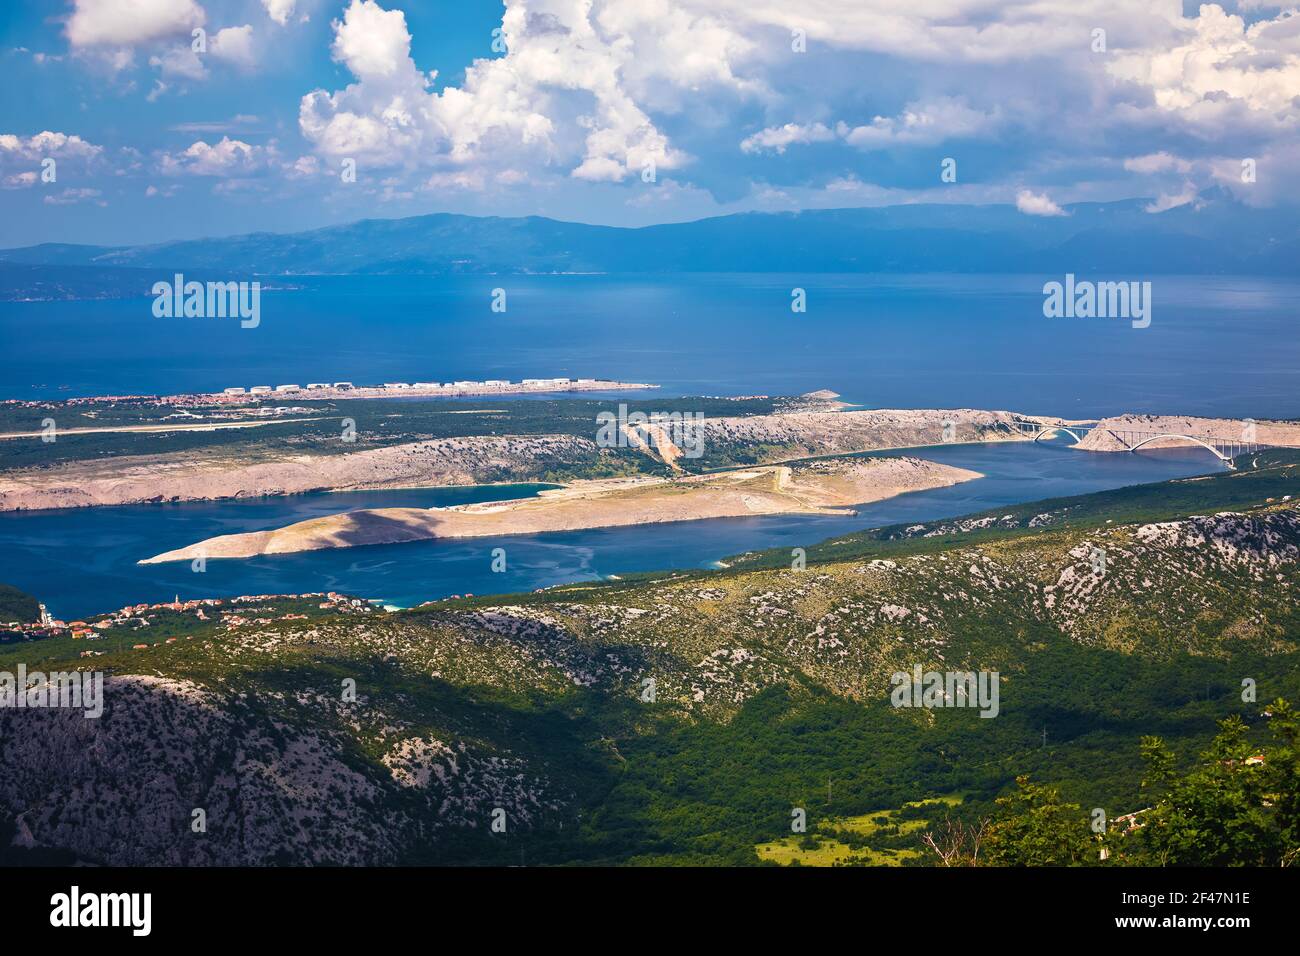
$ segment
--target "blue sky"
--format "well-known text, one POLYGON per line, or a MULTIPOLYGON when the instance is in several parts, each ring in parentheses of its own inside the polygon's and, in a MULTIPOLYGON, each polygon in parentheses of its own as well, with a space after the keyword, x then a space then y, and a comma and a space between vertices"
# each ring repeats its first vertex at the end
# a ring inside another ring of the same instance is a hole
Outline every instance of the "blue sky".
POLYGON ((6 108, 0 121, 0 246, 52 241, 131 243, 265 230, 290 231, 357 219, 448 211, 637 225, 748 210, 782 210, 916 202, 1013 203, 1027 216, 1063 215, 1071 202, 1149 197, 1151 214, 1196 202, 1200 191, 1220 185, 1251 206, 1296 202, 1290 178, 1300 166, 1300 14, 1264 0, 1198 5, 1165 0, 512 0, 58 0, 11 3, 0 14, 0 59, 6 108))

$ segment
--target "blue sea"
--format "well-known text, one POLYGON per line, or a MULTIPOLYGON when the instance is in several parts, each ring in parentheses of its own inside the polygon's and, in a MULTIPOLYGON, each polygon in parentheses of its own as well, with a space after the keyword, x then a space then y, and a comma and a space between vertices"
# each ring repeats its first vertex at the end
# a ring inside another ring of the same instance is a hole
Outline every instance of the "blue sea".
POLYGON ((208 391, 236 385, 348 380, 360 383, 526 377, 603 377, 662 385, 664 394, 788 394, 826 387, 869 407, 999 407, 1076 418, 1127 412, 1182 413, 1260 418, 1300 415, 1300 281, 1226 277, 1153 277, 1151 326, 1142 330, 1116 319, 1045 319, 1042 283, 1062 276, 698 275, 667 276, 294 277, 298 290, 262 293, 260 327, 242 330, 235 319, 154 319, 150 299, 89 302, 0 303, 0 398, 208 391), (791 289, 806 290, 807 312, 791 312, 791 289), (491 311, 492 289, 506 289, 506 312, 491 311))
MULTIPOLYGON (((208 391, 235 385, 344 380, 368 382, 565 376, 610 378, 661 385, 663 395, 789 394, 827 387, 866 407, 994 407, 1084 419, 1127 411, 1265 418, 1300 417, 1300 282, 1228 277, 1155 277, 1151 326, 1136 330, 1125 320, 1044 318, 1040 276, 680 275, 668 277, 327 277, 291 280, 299 290, 263 293, 261 326, 242 330, 234 320, 155 319, 148 300, 0 304, 0 399, 208 391), (790 312, 791 288, 806 290, 807 312, 790 312), (489 308, 497 286, 507 289, 506 313, 489 308)), ((846 532, 1218 470, 1217 460, 1195 448, 1116 456, 1080 453, 1061 442, 924 449, 923 456, 981 471, 984 479, 864 506, 855 517, 767 517, 462 541, 438 541, 209 562, 203 574, 181 564, 138 566, 136 560, 215 535, 270 528, 324 513, 376 506, 434 506, 535 494, 528 486, 372 492, 0 515, 0 579, 36 594, 63 618, 169 598, 339 590, 401 606, 455 594, 506 593, 633 572, 710 565, 726 556, 760 548, 804 545, 846 532), (491 551, 506 548, 506 572, 491 571, 491 551)))

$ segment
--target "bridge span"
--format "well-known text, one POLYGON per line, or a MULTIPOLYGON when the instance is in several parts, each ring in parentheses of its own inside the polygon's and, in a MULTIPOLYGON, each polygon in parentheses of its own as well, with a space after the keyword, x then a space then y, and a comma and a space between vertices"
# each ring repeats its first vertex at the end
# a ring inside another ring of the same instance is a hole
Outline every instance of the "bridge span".
MULTIPOLYGON (((1240 436, 1232 437, 1209 435, 1197 435, 1178 432, 1163 432, 1108 428, 1103 431, 1124 446, 1124 450, 1134 452, 1157 441, 1183 441, 1205 448, 1230 468, 1235 467, 1234 458, 1243 454, 1252 454, 1272 446, 1240 436)), ((1029 436, 1035 441, 1064 432, 1078 445, 1086 435, 1101 426, 1099 422, 1082 422, 1065 425, 1052 424, 1030 419, 1014 419, 1009 425, 1018 433, 1029 436)))
POLYGON ((1076 444, 1082 441, 1085 435, 1096 426, 1098 422, 1085 422, 1066 425, 1049 424, 1029 419, 1014 419, 1010 425, 1020 434, 1032 436, 1033 442, 1063 432, 1071 436, 1076 444))
POLYGON ((1182 433, 1167 433, 1122 429, 1107 429, 1110 434, 1127 446, 1127 451, 1134 452, 1147 445, 1160 440, 1179 440, 1193 443, 1207 449, 1230 468, 1235 468, 1234 458, 1243 454, 1252 454, 1271 446, 1241 437, 1228 437, 1208 435, 1194 435, 1182 433))

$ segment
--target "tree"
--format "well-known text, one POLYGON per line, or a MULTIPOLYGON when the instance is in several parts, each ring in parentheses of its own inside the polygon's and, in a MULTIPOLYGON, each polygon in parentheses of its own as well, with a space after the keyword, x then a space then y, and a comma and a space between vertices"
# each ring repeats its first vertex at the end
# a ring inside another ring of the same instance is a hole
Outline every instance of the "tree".
POLYGON ((1175 778, 1175 756, 1162 739, 1155 736, 1143 736, 1140 741, 1140 753, 1147 767, 1147 771, 1141 783, 1141 791, 1150 799, 1157 799, 1165 793, 1175 778))
POLYGON ((934 852, 943 866, 976 866, 980 864, 979 855, 988 833, 990 821, 984 817, 970 823, 947 816, 941 826, 922 835, 922 843, 934 852))
POLYGON ((989 828, 986 841, 988 862, 994 865, 1015 866, 1055 866, 1092 864, 1098 860, 1097 844, 1092 837, 1087 818, 1077 804, 1063 803, 1056 788, 1033 784, 1026 775, 1016 779, 1018 790, 995 801, 1002 809, 989 828))
POLYGON ((1283 866, 1300 864, 1300 714, 1284 699, 1279 698, 1269 705, 1270 729, 1276 743, 1265 751, 1263 766, 1267 788, 1273 804, 1281 855, 1277 862, 1283 866))
MULTIPOLYGON (((1180 779, 1172 774, 1173 756, 1158 738, 1143 741, 1143 753, 1151 769, 1148 776, 1164 785, 1165 792, 1143 816, 1141 827, 1132 835, 1133 846, 1124 850, 1125 861, 1151 865, 1196 866, 1275 865, 1282 859, 1285 840, 1279 826, 1278 786, 1283 782, 1277 768, 1268 765, 1280 755, 1275 752, 1263 754, 1263 763, 1253 759, 1260 751, 1246 739, 1249 728, 1236 714, 1220 722, 1220 731, 1201 758, 1201 763, 1180 779)), ((1274 733, 1294 733, 1295 721, 1284 701, 1278 704, 1284 715, 1274 733)), ((1282 802, 1294 807, 1294 775, 1289 799, 1284 797, 1282 802)), ((1294 774, 1294 754, 1290 764, 1294 774)))

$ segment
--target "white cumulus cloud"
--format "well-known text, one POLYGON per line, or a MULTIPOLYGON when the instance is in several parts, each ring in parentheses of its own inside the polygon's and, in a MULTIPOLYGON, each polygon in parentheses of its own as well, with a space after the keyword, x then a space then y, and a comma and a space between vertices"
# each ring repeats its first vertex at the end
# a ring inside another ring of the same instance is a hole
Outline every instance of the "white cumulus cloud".
POLYGON ((261 0, 269 18, 281 26, 286 25, 295 8, 295 0, 261 0))
POLYGON ((192 0, 74 0, 74 9, 66 25, 66 35, 73 48, 97 46, 131 46, 181 34, 189 34, 191 30, 204 24, 206 16, 203 8, 192 0))
POLYGON ((1067 213, 1044 193, 1035 193, 1027 189, 1023 189, 1016 194, 1016 208, 1024 214, 1036 216, 1062 216, 1067 213))
POLYGON ((1293 133, 1298 116, 1297 98, 1300 94, 1300 18, 1289 12, 1248 25, 1242 17, 1229 14, 1218 4, 1203 4, 1194 18, 1175 18, 1179 37, 1169 45, 1119 52, 1107 68, 1114 78, 1149 89, 1157 113, 1177 119, 1193 132, 1211 139, 1240 130, 1275 130, 1288 126, 1293 133))
POLYGON ((333 56, 361 80, 394 76, 412 66, 410 59, 410 37, 403 12, 397 9, 385 10, 372 0, 354 0, 345 12, 343 21, 334 23, 335 35, 332 47, 333 56))
POLYGON ((102 154, 102 147, 83 140, 80 136, 47 130, 25 138, 15 134, 0 134, 0 158, 17 158, 30 161, 36 161, 48 157, 59 159, 75 158, 90 159, 102 154))
POLYGON ((971 108, 959 99, 944 97, 930 101, 910 103, 897 117, 876 116, 870 123, 848 129, 844 137, 849 144, 867 150, 899 145, 933 145, 948 139, 971 137, 987 133, 997 121, 996 113, 987 113, 971 108))
POLYGON ((1180 190, 1176 192, 1164 192, 1153 201, 1144 206, 1144 212, 1156 214, 1197 201, 1199 191, 1195 183, 1189 180, 1184 182, 1180 190))
POLYGON ((209 48, 212 55, 219 59, 227 61, 246 68, 254 66, 253 33, 251 24, 221 29, 210 39, 209 48))
POLYGON ((173 176, 186 175, 231 177, 247 175, 261 170, 269 158, 267 147, 259 147, 226 136, 213 145, 199 139, 182 152, 162 154, 159 165, 160 170, 164 175, 173 176))
POLYGON ((464 84, 436 93, 410 57, 410 37, 403 14, 370 0, 353 0, 335 26, 332 53, 358 81, 334 94, 319 89, 302 98, 300 129, 319 151, 336 156, 353 155, 384 166, 478 164, 505 168, 558 167, 580 181, 618 181, 641 173, 644 168, 675 169, 689 160, 650 116, 651 102, 664 111, 676 110, 699 89, 721 85, 741 93, 753 89, 732 70, 730 57, 742 55, 747 43, 707 17, 663 0, 649 6, 609 0, 577 5, 557 0, 508 0, 502 21, 503 56, 475 60, 466 71, 464 84))
POLYGON ((837 139, 836 131, 822 123, 803 125, 795 123, 788 123, 778 127, 769 127, 747 137, 739 145, 744 152, 756 152, 768 150, 783 154, 790 145, 833 141, 837 139))
MULTIPOLYGON (((327 8, 297 0, 72 0, 66 31, 76 60, 102 62, 123 73, 142 59, 157 73, 118 81, 124 93, 152 99, 223 80, 232 64, 248 71, 277 51, 265 41, 326 44, 344 79, 314 88, 319 79, 296 87, 299 132, 320 173, 218 143, 200 144, 217 155, 168 154, 174 174, 231 166, 233 178, 250 162, 297 179, 336 180, 340 159, 355 159, 363 187, 394 200, 432 190, 478 194, 485 208, 510 185, 524 182, 556 205, 577 196, 585 211, 615 193, 604 184, 639 183, 647 167, 680 186, 679 201, 723 204, 806 201, 886 202, 931 195, 910 171, 935 162, 938 143, 979 181, 944 184, 938 202, 1011 201, 1028 215, 1067 215, 1051 198, 1022 186, 1047 183, 1059 202, 1141 196, 1155 212, 1194 202, 1196 193, 1219 181, 1246 202, 1296 201, 1281 172, 1300 146, 1300 16, 1265 0, 1188 4, 1181 0, 809 0, 797 4, 755 0, 503 0, 497 34, 480 36, 481 52, 455 84, 444 86, 432 69, 459 70, 461 62, 419 62, 406 0, 337 0, 327 8), (893 154, 871 170, 877 185, 840 189, 854 158, 825 144, 893 154), (319 8, 334 17, 326 31, 282 31, 259 19, 286 26, 319 8), (189 30, 212 19, 206 54, 190 51, 189 30), (1239 163, 1247 155, 1261 158, 1259 182, 1240 182, 1239 163), (1106 30, 1107 50, 1093 49, 1093 29, 1106 30), (793 48, 794 34, 807 39, 806 53, 793 48)), ((664 194, 636 199, 647 207, 667 202, 664 194)), ((233 127, 196 136, 242 135, 233 127)))

